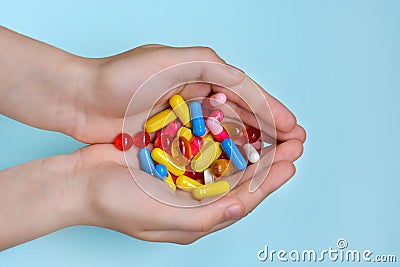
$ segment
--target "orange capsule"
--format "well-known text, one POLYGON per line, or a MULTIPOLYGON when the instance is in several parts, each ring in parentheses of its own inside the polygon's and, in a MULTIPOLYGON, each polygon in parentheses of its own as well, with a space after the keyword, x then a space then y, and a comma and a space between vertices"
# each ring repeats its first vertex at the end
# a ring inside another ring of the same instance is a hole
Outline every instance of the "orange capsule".
POLYGON ((234 171, 234 167, 230 160, 224 159, 218 159, 210 166, 211 171, 217 178, 223 176, 228 176, 234 171))
POLYGON ((188 155, 191 156, 191 148, 189 143, 185 138, 176 136, 174 139, 171 146, 171 153, 173 161, 179 165, 184 166, 188 165, 190 162, 190 158, 185 157, 188 155))

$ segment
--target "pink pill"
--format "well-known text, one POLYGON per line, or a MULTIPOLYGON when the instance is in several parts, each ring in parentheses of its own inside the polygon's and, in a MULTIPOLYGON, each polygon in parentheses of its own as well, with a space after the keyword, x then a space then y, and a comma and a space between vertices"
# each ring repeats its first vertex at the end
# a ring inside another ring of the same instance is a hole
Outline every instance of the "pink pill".
POLYGON ((175 137, 175 136, 180 128, 181 126, 181 125, 178 121, 174 121, 170 123, 162 130, 162 133, 167 135, 171 137, 175 137))
POLYGON ((203 143, 203 139, 199 137, 194 137, 190 142, 190 144, 192 152, 192 156, 195 156, 199 151, 203 143))
POLYGON ((223 93, 216 93, 210 97, 210 103, 213 107, 217 107, 221 105, 226 103, 227 98, 225 94, 223 93))
POLYGON ((213 111, 209 116, 209 117, 213 117, 217 119, 220 123, 222 121, 224 117, 224 113, 221 110, 217 109, 213 111))
POLYGON ((211 117, 207 119, 206 123, 207 127, 213 135, 216 140, 220 142, 222 142, 224 139, 229 138, 229 135, 219 122, 219 121, 214 118, 211 117))

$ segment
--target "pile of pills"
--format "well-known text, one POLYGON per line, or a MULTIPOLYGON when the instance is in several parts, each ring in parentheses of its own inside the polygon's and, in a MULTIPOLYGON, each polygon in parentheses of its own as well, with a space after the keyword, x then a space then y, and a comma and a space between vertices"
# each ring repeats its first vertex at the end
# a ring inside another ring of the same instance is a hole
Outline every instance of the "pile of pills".
POLYGON ((241 171, 245 169, 249 163, 256 163, 260 157, 259 151, 261 147, 260 130, 250 126, 243 126, 238 123, 224 120, 224 114, 218 107, 226 103, 226 95, 222 93, 217 93, 203 99, 202 103, 198 101, 192 101, 188 104, 180 95, 176 94, 169 98, 170 107, 158 113, 147 120, 144 125, 144 130, 139 132, 132 136, 126 133, 119 134, 115 139, 115 146, 120 150, 125 151, 130 149, 133 145, 140 149, 138 153, 141 169, 145 172, 162 180, 173 190, 179 189, 191 193, 194 199, 199 200, 208 197, 223 194, 231 190, 228 182, 218 178, 230 175, 237 170, 241 171))

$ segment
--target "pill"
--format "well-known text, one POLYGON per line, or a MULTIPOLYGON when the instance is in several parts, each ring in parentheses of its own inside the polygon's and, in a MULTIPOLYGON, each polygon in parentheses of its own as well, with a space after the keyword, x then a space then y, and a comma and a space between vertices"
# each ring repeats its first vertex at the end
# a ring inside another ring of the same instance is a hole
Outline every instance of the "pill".
POLYGON ((163 134, 161 134, 154 142, 154 147, 159 148, 160 148, 168 153, 172 152, 171 151, 171 148, 173 140, 171 136, 163 134))
POLYGON ((221 144, 217 142, 215 142, 209 139, 204 139, 203 141, 203 145, 200 150, 192 160, 191 163, 191 168, 195 171, 199 172, 203 171, 209 167, 221 154, 222 152, 221 148, 221 144))
POLYGON ((193 179, 202 184, 204 184, 204 173, 202 172, 197 172, 192 169, 191 168, 189 164, 187 167, 186 165, 186 170, 184 174, 186 176, 193 179))
POLYGON ((213 175, 217 178, 221 177, 222 176, 228 176, 234 171, 234 167, 230 160, 224 159, 219 159, 212 163, 212 164, 210 167, 210 169, 213 175))
POLYGON ((176 180, 176 185, 178 188, 183 190, 187 192, 192 192, 193 189, 197 187, 202 186, 202 184, 191 178, 184 175, 180 175, 176 180))
POLYGON ((229 191, 230 187, 229 183, 226 181, 218 181, 213 183, 194 188, 192 192, 192 196, 197 200, 201 200, 206 197, 214 196, 218 195, 223 194, 229 191))
POLYGON ((118 135, 117 135, 114 141, 114 144, 119 150, 124 151, 128 150, 132 147, 133 141, 132 137, 128 134, 126 133, 122 133, 118 135))
POLYGON ((183 124, 187 127, 191 127, 191 123, 190 121, 191 119, 189 109, 185 101, 180 95, 176 94, 176 95, 171 96, 169 100, 169 103, 173 109, 173 110, 182 123, 183 124))
POLYGON ((140 131, 134 135, 132 139, 133 139, 133 143, 136 147, 141 148, 143 148, 147 146, 150 142, 150 136, 147 132, 143 131, 140 131))
POLYGON ((245 131, 244 127, 243 127, 237 123, 231 122, 226 122, 222 124, 222 125, 228 133, 229 137, 233 140, 236 140, 242 137, 245 132, 245 131))
POLYGON ((222 127, 218 120, 217 120, 212 117, 211 117, 207 119, 206 124, 208 128, 214 137, 217 141, 221 142, 225 139, 230 137, 229 136, 225 129, 222 127))
POLYGON ((214 182, 214 178, 213 174, 210 169, 206 169, 204 172, 204 183, 206 184, 210 184, 214 182))
POLYGON ((256 149, 255 148, 252 144, 246 144, 243 146, 243 150, 245 155, 249 162, 254 163, 258 162, 260 158, 260 156, 256 149))
POLYGON ((236 169, 240 170, 244 170, 246 168, 247 164, 246 160, 244 158, 237 147, 233 142, 231 139, 227 138, 222 141, 221 146, 222 148, 226 153, 236 168, 236 169))
POLYGON ((168 172, 165 165, 161 164, 157 164, 156 166, 155 164, 155 168, 156 172, 155 175, 162 180, 165 180, 168 176, 168 172))
POLYGON ((248 140, 249 143, 253 143, 257 141, 260 137, 261 134, 259 129, 257 129, 251 126, 246 126, 246 136, 248 140))
POLYGON ((185 170, 185 167, 177 164, 173 161, 172 157, 160 148, 154 148, 151 152, 151 156, 153 160, 157 162, 165 165, 168 171, 177 176, 184 174, 185 170))
POLYGON ((206 133, 206 129, 204 120, 203 115, 202 108, 200 103, 196 101, 195 101, 189 104, 189 106, 191 119, 193 132, 194 135, 199 137, 204 135, 206 133))
POLYGON ((193 137, 192 131, 188 128, 186 127, 182 127, 178 130, 177 134, 178 136, 183 137, 190 142, 193 137))
POLYGON ((190 162, 191 154, 191 150, 190 143, 183 137, 177 137, 179 136, 175 137, 172 143, 171 150, 171 155, 174 162, 179 165, 184 166, 188 165, 190 162))
POLYGON ((174 182, 171 174, 169 173, 168 172, 168 176, 164 181, 164 183, 168 185, 173 191, 176 191, 176 186, 174 182))
POLYGON ((172 109, 167 109, 155 115, 149 119, 147 121, 144 126, 146 132, 154 132, 164 127, 165 127, 170 123, 176 119, 176 116, 172 109))
POLYGON ((225 104, 227 99, 226 95, 223 93, 217 93, 213 95, 204 99, 203 101, 203 105, 208 109, 212 109, 221 105, 225 104))
POLYGON ((199 151, 203 143, 203 139, 199 137, 194 137, 190 142, 191 149, 192 155, 192 157, 196 155, 199 151))
POLYGON ((156 175, 156 171, 155 166, 153 160, 151 156, 150 150, 147 148, 143 148, 138 151, 139 162, 141 167, 141 171, 142 170, 147 173, 154 176, 156 175))
POLYGON ((177 121, 173 121, 170 123, 161 131, 162 133, 172 137, 176 137, 175 136, 180 128, 181 128, 181 124, 177 121))
POLYGON ((222 121, 224 117, 224 113, 221 110, 217 109, 215 110, 210 114, 209 115, 208 117, 212 117, 216 119, 220 122, 222 121))

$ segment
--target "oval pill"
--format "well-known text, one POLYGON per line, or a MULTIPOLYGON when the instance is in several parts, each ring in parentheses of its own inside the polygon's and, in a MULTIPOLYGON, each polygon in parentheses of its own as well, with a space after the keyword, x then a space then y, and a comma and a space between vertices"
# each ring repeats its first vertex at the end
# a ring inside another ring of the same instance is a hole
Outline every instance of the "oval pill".
POLYGON ((176 180, 176 186, 181 189, 187 192, 192 192, 193 189, 197 187, 202 186, 202 184, 184 175, 180 175, 176 180))
POLYGON ((216 176, 216 178, 223 176, 228 176, 234 171, 234 167, 230 160, 224 159, 218 159, 211 165, 210 169, 212 173, 216 176))
POLYGON ((194 171, 199 172, 201 172, 208 168, 221 154, 222 152, 220 143, 212 141, 213 140, 208 139, 204 139, 203 141, 203 145, 200 150, 192 160, 191 163, 191 167, 194 171))
POLYGON ((189 106, 193 132, 194 136, 202 136, 206 133, 206 129, 203 115, 202 108, 200 103, 196 101, 195 101, 191 103, 190 104, 189 106))
POLYGON ((154 132, 162 128, 167 126, 170 123, 176 119, 176 116, 172 109, 167 109, 155 115, 149 119, 147 121, 144 126, 146 132, 154 132))
POLYGON ((226 153, 236 168, 236 169, 240 170, 244 170, 246 168, 247 164, 246 160, 244 158, 237 147, 233 142, 231 139, 227 138, 228 139, 223 140, 221 144, 222 148, 226 153))
POLYGON ((226 181, 218 181, 213 183, 194 188, 192 192, 192 196, 197 200, 201 200, 206 197, 214 196, 218 195, 223 194, 229 191, 230 187, 229 183, 226 181))
POLYGON ((185 101, 180 95, 176 94, 172 96, 171 96, 169 100, 169 103, 175 113, 182 123, 183 124, 187 127, 191 127, 191 119, 189 110, 188 106, 185 101))
POLYGON ((155 164, 156 173, 157 177, 158 177, 163 180, 165 180, 168 176, 168 172, 165 165, 161 164, 157 164, 156 166, 155 164))
POLYGON ((209 170, 211 169, 206 169, 204 172, 204 183, 206 184, 210 184, 214 182, 214 178, 213 173, 209 170))
POLYGON ((258 162, 260 158, 260 156, 258 152, 252 144, 246 144, 243 146, 243 150, 245 155, 249 162, 254 163, 258 162))
POLYGON ((151 153, 151 155, 152 159, 159 163, 160 163, 165 165, 168 171, 177 176, 184 174, 185 170, 185 167, 177 164, 173 161, 172 157, 160 148, 154 148, 151 153))

